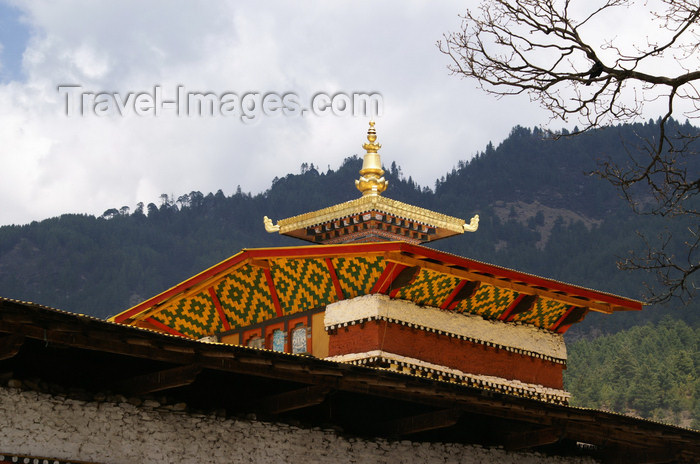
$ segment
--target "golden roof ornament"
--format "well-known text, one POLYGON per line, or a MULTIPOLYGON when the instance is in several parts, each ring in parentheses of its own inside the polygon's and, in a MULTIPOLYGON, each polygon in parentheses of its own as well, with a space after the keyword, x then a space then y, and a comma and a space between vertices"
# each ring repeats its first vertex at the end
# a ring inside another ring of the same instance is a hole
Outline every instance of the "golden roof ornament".
POLYGON ((414 244, 424 243, 467 232, 475 232, 479 225, 479 215, 474 215, 468 223, 461 219, 390 199, 381 195, 388 188, 388 182, 383 176, 385 172, 382 168, 378 150, 382 147, 376 142, 377 138, 374 121, 370 121, 367 136, 368 142, 362 145, 366 152, 359 178, 355 183, 362 196, 346 202, 281 220, 276 223, 266 216, 262 219, 267 233, 277 233, 319 244, 357 243, 396 240, 414 244))
POLYGON ((374 121, 370 121, 367 136, 368 143, 363 144, 363 148, 367 151, 364 156, 362 168, 359 172, 361 177, 354 183, 363 196, 378 196, 387 189, 388 183, 383 176, 384 172, 381 165, 381 160, 378 151, 382 145, 375 142, 377 138, 374 121))

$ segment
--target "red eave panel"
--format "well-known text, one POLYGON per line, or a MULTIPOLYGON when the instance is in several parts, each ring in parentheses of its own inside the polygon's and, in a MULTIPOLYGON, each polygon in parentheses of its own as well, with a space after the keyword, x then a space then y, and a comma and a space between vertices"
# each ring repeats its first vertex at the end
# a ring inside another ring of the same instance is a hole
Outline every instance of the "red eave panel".
POLYGON ((246 249, 214 266, 112 318, 113 322, 122 322, 200 283, 225 271, 246 259, 257 258, 293 258, 297 257, 362 254, 366 253, 405 252, 442 262, 451 265, 459 266, 474 272, 492 275, 535 287, 540 287, 599 302, 603 302, 633 310, 642 310, 641 302, 532 275, 477 261, 418 245, 414 245, 403 242, 377 242, 375 243, 366 243, 331 245, 311 245, 292 247, 246 249))
POLYGON ((604 302, 628 308, 632 310, 642 310, 642 303, 638 301, 561 282, 481 262, 472 260, 455 255, 411 244, 402 244, 402 251, 407 251, 417 254, 423 253, 425 257, 467 268, 468 270, 504 278, 517 282, 521 282, 534 287, 542 287, 549 290, 558 291, 596 301, 604 302))

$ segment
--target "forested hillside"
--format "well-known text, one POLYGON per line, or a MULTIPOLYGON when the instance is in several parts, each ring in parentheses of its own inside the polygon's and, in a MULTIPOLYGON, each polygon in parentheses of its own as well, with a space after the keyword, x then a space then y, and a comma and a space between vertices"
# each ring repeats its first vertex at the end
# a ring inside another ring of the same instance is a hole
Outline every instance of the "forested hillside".
MULTIPOLYGON (((470 161, 461 161, 431 188, 419 186, 397 166, 402 161, 385 159, 390 186, 385 196, 467 219, 478 213, 481 218, 479 231, 436 242, 436 248, 488 262, 634 298, 642 298, 643 281, 653 281, 652 276, 618 271, 615 259, 643 246, 636 233, 643 232, 652 237, 662 230, 681 236, 687 229, 685 220, 660 219, 635 215, 607 182, 586 174, 595 168, 597 159, 609 156, 621 163, 640 137, 650 135, 658 129, 651 123, 609 128, 571 138, 555 139, 540 130, 516 127, 499 146, 490 145, 470 161)), ((173 199, 163 194, 160 204, 114 207, 101 216, 67 215, 25 225, 0 227, 0 295, 102 317, 119 312, 236 253, 243 248, 302 244, 295 240, 265 232, 261 217, 284 218, 358 197, 354 184, 362 159, 350 155, 337 170, 322 172, 312 165, 302 165, 301 172, 275 179, 267 191, 254 195, 238 191, 234 194, 190 192, 173 199)), ((570 361, 566 382, 578 405, 606 408, 698 426, 700 419, 700 385, 698 381, 700 325, 700 304, 697 298, 685 306, 677 302, 636 312, 605 316, 594 312, 568 332, 570 361)), ((700 172, 700 159, 694 159, 689 172, 700 172)))
MULTIPOLYGON (((585 174, 596 167, 596 160, 607 155, 624 159, 624 150, 637 143, 637 137, 653 133, 656 125, 651 123, 605 129, 578 137, 556 140, 540 130, 516 127, 498 147, 490 145, 470 161, 462 161, 432 187, 420 187, 396 165, 401 160, 388 160, 389 197, 467 219, 477 212, 481 217, 479 232, 436 242, 437 248, 488 262, 640 299, 644 280, 651 281, 651 276, 618 271, 615 262, 632 248, 643 246, 635 232, 644 231, 651 235, 664 228, 678 234, 684 233, 683 222, 635 216, 609 183, 585 174)), ((347 158, 338 169, 321 172, 312 165, 302 165, 301 173, 276 178, 268 190, 256 196, 239 191, 233 195, 193 192, 172 199, 163 194, 161 204, 115 207, 101 217, 67 215, 25 225, 0 227, 0 295, 103 317, 116 313, 245 248, 297 244, 292 239, 265 233, 262 223, 263 214, 276 220, 358 197, 353 185, 362 161, 355 156, 347 158)), ((669 313, 694 325, 698 320, 697 302, 684 307, 678 303, 637 313, 606 317, 593 314, 571 333, 594 333, 610 331, 651 320, 657 320, 669 313)))
POLYGON ((611 410, 700 429, 700 327, 693 328, 683 322, 666 318, 656 325, 637 326, 613 335, 602 336, 591 340, 580 340, 568 345, 569 357, 565 380, 565 388, 571 392, 573 405, 611 410))

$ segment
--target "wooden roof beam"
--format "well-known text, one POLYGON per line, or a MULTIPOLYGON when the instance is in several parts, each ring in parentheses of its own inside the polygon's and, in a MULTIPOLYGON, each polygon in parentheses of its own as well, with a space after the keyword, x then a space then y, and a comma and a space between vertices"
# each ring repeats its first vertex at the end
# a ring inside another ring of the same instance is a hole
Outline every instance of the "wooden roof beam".
POLYGON ((640 450, 627 447, 616 447, 613 449, 608 449, 603 452, 601 456, 603 464, 658 464, 678 462, 684 462, 679 459, 679 453, 675 452, 671 449, 661 448, 640 451, 640 450))
POLYGON ((506 450, 511 451, 522 450, 539 446, 552 444, 557 442, 564 436, 564 430, 562 427, 555 426, 522 432, 508 434, 505 438, 504 446, 506 450))
POLYGON ((455 425, 459 420, 463 412, 457 409, 443 409, 413 416, 401 418, 386 422, 377 425, 375 430, 379 433, 387 435, 400 436, 413 434, 426 431, 446 428, 455 425))
POLYGON ((317 405, 323 402, 332 389, 320 386, 312 386, 269 396, 260 399, 260 407, 266 412, 270 414, 279 414, 290 411, 317 405))
POLYGON ((582 321, 586 315, 588 311, 586 308, 572 306, 556 321, 554 325, 548 329, 560 333, 565 333, 569 329, 571 325, 582 321))
POLYGON ((387 292, 391 295, 395 295, 398 290, 413 283, 416 279, 420 273, 421 269, 419 266, 414 266, 410 267, 407 267, 401 270, 395 278, 390 282, 387 292))
POLYGON ((201 366, 195 364, 191 365, 180 366, 151 373, 134 377, 123 381, 118 384, 118 388, 132 395, 141 395, 170 389, 183 386, 189 385, 195 381, 197 376, 202 370, 201 366))
POLYGON ((442 309, 454 309, 460 301, 472 298, 475 295, 481 284, 479 281, 461 280, 455 287, 445 300, 440 307, 442 309))
POLYGON ((562 294, 558 292, 538 288, 506 280, 448 266, 406 256, 398 252, 389 252, 384 254, 387 261, 402 264, 408 266, 420 266, 425 269, 467 280, 476 280, 496 287, 509 289, 521 294, 534 295, 562 303, 571 305, 587 307, 595 311, 610 314, 615 310, 610 304, 602 302, 597 302, 590 300, 562 294))
POLYGON ((506 321, 510 321, 518 314, 524 313, 532 310, 534 307, 539 297, 536 295, 530 295, 522 294, 517 297, 507 309, 499 317, 500 320, 506 321))
POLYGON ((24 336, 19 334, 12 334, 0 338, 0 361, 4 360, 9 359, 17 355, 20 349, 24 342, 24 336))

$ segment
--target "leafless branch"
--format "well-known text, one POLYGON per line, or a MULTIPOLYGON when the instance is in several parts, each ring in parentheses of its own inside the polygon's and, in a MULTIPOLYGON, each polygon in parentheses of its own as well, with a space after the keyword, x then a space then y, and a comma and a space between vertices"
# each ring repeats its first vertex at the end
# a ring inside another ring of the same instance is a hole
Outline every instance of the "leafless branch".
MULTIPOLYGON (((697 219, 700 188, 700 172, 687 169, 686 160, 697 156, 698 130, 690 125, 671 124, 681 102, 691 108, 680 114, 692 120, 700 118, 700 104, 698 59, 700 54, 700 2, 696 0, 580 0, 482 0, 478 8, 463 15, 461 29, 445 35, 438 45, 440 51, 451 58, 450 72, 476 80, 484 91, 498 97, 525 94, 550 112, 553 118, 565 121, 575 119, 582 127, 577 134, 610 124, 637 121, 642 115, 646 104, 664 99, 667 108, 660 120, 658 134, 641 145, 641 155, 629 153, 630 162, 623 166, 610 161, 602 163, 596 173, 618 188, 637 213, 664 216, 687 216, 697 219), (616 38, 599 40, 601 22, 620 12, 640 11, 640 6, 659 28, 654 37, 637 37, 627 46, 616 38), (675 65, 659 67, 657 63, 671 63, 675 65)), ((627 269, 645 269, 657 272, 666 289, 659 297, 663 300, 674 296, 688 296, 699 264, 697 230, 693 230, 697 239, 684 242, 688 252, 688 262, 680 265, 676 256, 666 253, 669 243, 649 244, 648 255, 622 261, 621 267, 627 269)))

